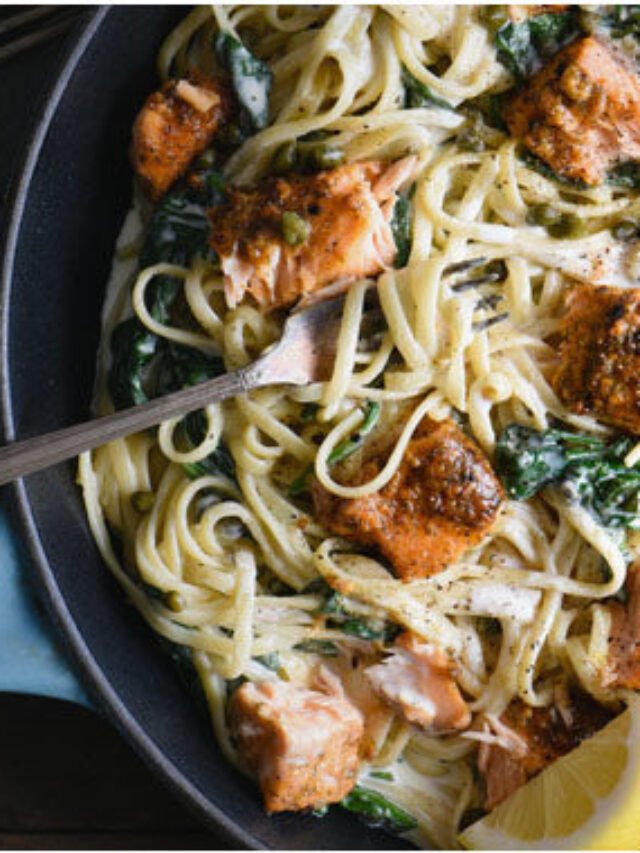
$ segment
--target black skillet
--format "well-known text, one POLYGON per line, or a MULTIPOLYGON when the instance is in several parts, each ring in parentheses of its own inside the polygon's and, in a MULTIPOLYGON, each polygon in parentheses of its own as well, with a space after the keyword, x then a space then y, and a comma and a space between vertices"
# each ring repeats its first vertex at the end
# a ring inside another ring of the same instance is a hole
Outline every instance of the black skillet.
MULTIPOLYGON (((52 89, 25 160, 21 180, 16 191, 5 250, 0 299, 0 375, 4 440, 27 438, 87 418, 99 332, 100 311, 115 241, 131 198, 131 174, 127 159, 130 126, 139 105, 156 84, 154 61, 159 44, 186 7, 102 7, 88 13, 86 22, 52 89)), ((215 744, 208 721, 202 716, 159 646, 104 567, 91 537, 74 480, 74 465, 64 465, 32 476, 14 486, 11 500, 32 556, 37 583, 78 667, 87 691, 155 771, 195 810, 205 824, 227 835, 230 843, 243 848, 366 849, 402 847, 402 842, 367 828, 339 808, 323 819, 291 815, 266 818, 256 788, 226 763, 215 744)))

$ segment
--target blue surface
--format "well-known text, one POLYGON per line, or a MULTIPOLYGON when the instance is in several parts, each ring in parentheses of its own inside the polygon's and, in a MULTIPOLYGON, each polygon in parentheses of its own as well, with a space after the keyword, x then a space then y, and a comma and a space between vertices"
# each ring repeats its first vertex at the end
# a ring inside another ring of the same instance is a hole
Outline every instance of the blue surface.
POLYGON ((24 563, 26 559, 7 520, 6 514, 0 507, 0 691, 33 694, 59 698, 92 707, 86 694, 75 677, 68 663, 53 637, 53 628, 48 623, 46 615, 39 607, 25 579, 24 563))

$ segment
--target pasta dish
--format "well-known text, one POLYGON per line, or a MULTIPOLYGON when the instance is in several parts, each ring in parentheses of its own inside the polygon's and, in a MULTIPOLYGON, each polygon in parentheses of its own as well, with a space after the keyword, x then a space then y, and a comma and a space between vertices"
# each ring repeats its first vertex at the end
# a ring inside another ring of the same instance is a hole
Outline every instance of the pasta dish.
POLYGON ((103 558, 205 704, 224 755, 259 785, 267 812, 312 811, 319 816, 338 804, 421 845, 456 848, 459 833, 618 717, 640 684, 640 538, 640 290, 640 80, 636 74, 640 32, 636 7, 519 6, 236 6, 196 7, 170 34, 158 53, 159 87, 143 104, 132 128, 131 159, 136 175, 134 202, 121 235, 105 304, 95 406, 99 414, 131 406, 248 364, 280 337, 287 313, 344 292, 345 301, 331 377, 302 387, 276 386, 249 392, 82 455, 78 472, 90 525, 103 558))

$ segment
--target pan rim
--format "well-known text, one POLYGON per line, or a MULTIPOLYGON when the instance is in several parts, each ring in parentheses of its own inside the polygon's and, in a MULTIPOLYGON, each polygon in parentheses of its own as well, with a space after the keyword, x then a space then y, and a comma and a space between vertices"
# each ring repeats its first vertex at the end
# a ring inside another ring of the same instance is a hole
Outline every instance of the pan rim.
MULTIPOLYGON (((267 845, 233 821, 192 783, 184 775, 144 730, 115 691, 78 629, 57 584, 38 531, 24 479, 20 479, 6 487, 12 499, 11 513, 22 535, 38 579, 48 613, 78 669, 83 683, 92 698, 96 697, 109 719, 160 779, 209 826, 223 832, 231 843, 249 849, 267 849, 267 845)), ((100 6, 88 11, 91 16, 81 28, 60 63, 58 71, 45 97, 44 107, 30 135, 25 154, 17 170, 18 179, 10 189, 7 206, 10 211, 4 237, 3 255, 0 270, 0 427, 6 441, 15 440, 15 426, 11 391, 12 385, 9 364, 9 321, 13 276, 21 228, 33 177, 41 155, 49 129, 72 76, 103 24, 112 7, 100 6)))

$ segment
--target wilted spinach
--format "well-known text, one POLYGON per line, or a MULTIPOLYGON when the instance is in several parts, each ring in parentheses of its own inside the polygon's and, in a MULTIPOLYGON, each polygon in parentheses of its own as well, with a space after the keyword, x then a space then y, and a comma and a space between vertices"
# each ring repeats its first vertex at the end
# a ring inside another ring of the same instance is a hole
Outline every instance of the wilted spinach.
POLYGON ((556 485, 572 500, 580 504, 603 526, 614 529, 639 528, 638 497, 640 493, 640 464, 628 468, 624 463, 624 458, 634 444, 633 438, 622 436, 608 443, 595 436, 552 429, 542 432, 512 423, 500 435, 496 449, 496 469, 509 496, 521 500, 531 497, 547 485, 556 485))
POLYGON ((379 619, 374 620, 365 618, 350 612, 348 600, 340 593, 331 591, 322 608, 322 612, 327 616, 327 626, 337 629, 350 636, 365 640, 380 640, 388 643, 393 641, 401 629, 394 623, 379 619))
POLYGON ((640 189, 640 162, 634 162, 630 161, 619 165, 609 172, 607 179, 607 183, 613 186, 634 189, 640 189))
POLYGON ((522 79, 527 77, 568 43, 581 34, 579 16, 575 8, 563 13, 534 15, 521 22, 510 22, 501 27, 495 34, 495 42, 498 58, 517 79, 522 79))
MULTIPOLYGON (((161 262, 187 265, 196 254, 212 260, 214 255, 208 244, 209 226, 206 210, 224 199, 223 179, 213 170, 192 171, 189 180, 182 183, 164 197, 155 209, 151 217, 140 256, 140 265, 144 267, 161 262)), ((111 343, 112 364, 109 372, 108 385, 113 402, 118 409, 140 404, 165 391, 149 388, 149 382, 154 373, 152 365, 158 355, 165 353, 167 344, 148 329, 134 316, 119 324, 112 334, 111 343)), ((145 296, 147 310, 157 322, 168 324, 180 287, 180 281, 172 276, 158 275, 149 283, 145 296)), ((172 352, 177 352, 181 348, 173 347, 172 352)), ((184 386, 176 385, 173 390, 184 386)))
POLYGON ((614 5, 606 5, 598 7, 597 10, 599 28, 605 29, 612 38, 621 38, 628 35, 633 35, 640 40, 640 6, 636 5, 628 5, 616 4, 614 5))
POLYGON ((393 803, 381 794, 371 789, 358 785, 340 802, 342 807, 365 818, 368 823, 375 827, 382 827, 397 833, 403 832, 413 829, 417 826, 416 820, 403 809, 393 803))
POLYGON ((428 86, 416 78, 403 66, 402 75, 405 95, 404 100, 404 108, 417 108, 434 107, 451 111, 455 111, 455 107, 447 101, 434 94, 428 86))
POLYGON ((269 118, 269 97, 272 81, 272 74, 268 66, 258 58, 230 32, 222 31, 216 36, 214 47, 220 64, 229 72, 236 97, 242 109, 242 114, 239 125, 246 136, 267 126, 269 118))

